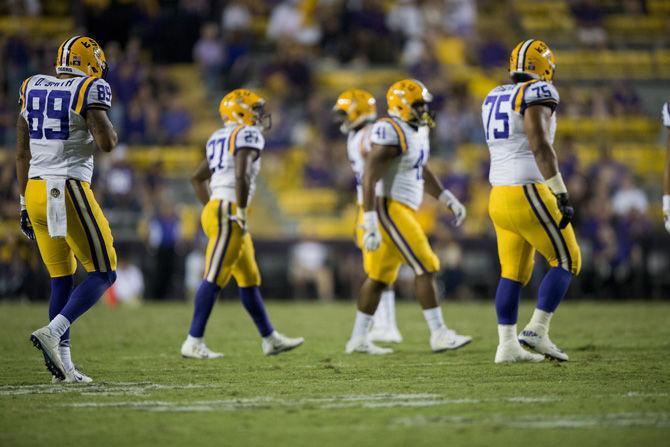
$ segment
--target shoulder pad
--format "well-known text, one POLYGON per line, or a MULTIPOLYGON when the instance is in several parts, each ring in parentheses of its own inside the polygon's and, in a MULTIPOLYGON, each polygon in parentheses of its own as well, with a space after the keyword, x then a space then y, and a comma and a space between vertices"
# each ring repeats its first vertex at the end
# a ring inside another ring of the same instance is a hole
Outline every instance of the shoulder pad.
POLYGON ((553 85, 544 81, 535 80, 523 84, 517 91, 513 99, 514 110, 522 114, 528 106, 541 104, 549 106, 554 111, 560 101, 560 98, 557 91, 553 85))
POLYGON ((265 141, 261 131, 257 126, 240 126, 233 130, 230 137, 234 147, 232 152, 235 153, 237 148, 250 148, 259 150, 263 150, 265 141))
POLYGON ((385 146, 394 146, 399 147, 403 153, 407 150, 407 141, 404 132, 399 124, 391 118, 380 118, 374 125, 371 131, 370 139, 370 143, 385 146))

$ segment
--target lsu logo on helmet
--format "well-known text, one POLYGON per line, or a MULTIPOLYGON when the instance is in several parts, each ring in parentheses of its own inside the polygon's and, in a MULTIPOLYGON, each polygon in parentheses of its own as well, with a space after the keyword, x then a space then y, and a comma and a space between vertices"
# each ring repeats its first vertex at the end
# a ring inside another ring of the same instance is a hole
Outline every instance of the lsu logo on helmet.
POLYGON ((400 119, 411 124, 422 126, 427 125, 434 128, 435 122, 428 108, 428 104, 433 101, 433 96, 422 82, 414 79, 405 79, 392 84, 388 90, 386 96, 389 115, 400 119))
POLYGON ((224 96, 221 101, 219 107, 219 112, 224 123, 236 123, 240 125, 246 125, 253 126, 258 125, 268 130, 271 126, 271 115, 264 113, 265 99, 253 91, 246 89, 235 89, 224 96))
POLYGON ((529 39, 521 42, 514 48, 510 56, 510 60, 509 69, 510 75, 519 74, 525 74, 535 79, 540 79, 548 82, 552 82, 555 71, 555 57, 553 53, 546 43, 540 40, 529 39))
POLYGON ((89 37, 83 36, 74 36, 61 44, 57 53, 56 70, 56 74, 69 74, 81 76, 88 76, 105 79, 108 69, 105 56, 103 50, 95 40, 89 37))
POLYGON ((332 110, 335 115, 335 120, 340 123, 340 129, 342 133, 346 134, 350 131, 366 123, 374 121, 377 117, 376 101, 370 92, 360 89, 352 89, 344 91, 340 94, 332 110))

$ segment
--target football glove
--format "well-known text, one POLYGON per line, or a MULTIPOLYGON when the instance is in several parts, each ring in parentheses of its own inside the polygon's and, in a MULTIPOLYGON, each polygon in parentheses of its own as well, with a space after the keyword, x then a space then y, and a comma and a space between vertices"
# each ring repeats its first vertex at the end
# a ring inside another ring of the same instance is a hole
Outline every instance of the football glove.
POLYGON ((663 209, 665 225, 666 230, 670 233, 670 194, 667 194, 663 196, 663 209))
POLYGON ((439 197, 439 201, 449 207, 449 208, 455 216, 453 222, 454 226, 458 227, 462 224, 466 217, 467 213, 465 206, 448 190, 446 189, 442 191, 439 197))
POLYGON ((374 251, 378 249, 381 244, 382 238, 379 228, 377 213, 374 211, 368 211, 363 214, 363 227, 364 231, 363 242, 363 247, 368 251, 374 251))
POLYGON ((34 231, 26 207, 25 201, 25 197, 21 195, 20 198, 20 227, 22 232, 27 238, 31 240, 35 240, 35 236, 34 231))
POLYGON ((248 232, 247 231, 247 209, 245 208, 237 207, 236 213, 234 219, 240 227, 244 233, 248 232))
POLYGON ((556 194, 557 204, 562 217, 559 223, 559 229, 563 229, 567 227, 567 225, 571 223, 574 217, 574 209, 570 201, 567 193, 560 193, 556 194))

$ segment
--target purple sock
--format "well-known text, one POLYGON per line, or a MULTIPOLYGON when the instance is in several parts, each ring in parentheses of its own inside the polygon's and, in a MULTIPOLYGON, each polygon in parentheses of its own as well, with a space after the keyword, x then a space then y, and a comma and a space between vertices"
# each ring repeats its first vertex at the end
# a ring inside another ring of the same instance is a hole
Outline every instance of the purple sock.
MULTIPOLYGON (((51 278, 51 291, 49 303, 49 320, 51 320, 62 311, 68 301, 73 289, 74 281, 74 276, 72 275, 67 276, 51 278)), ((70 334, 70 329, 68 328, 61 338, 60 346, 69 346, 70 334)))
POLYGON ((216 284, 203 280, 196 293, 194 308, 194 312, 189 332, 190 336, 199 338, 203 337, 206 325, 220 289, 216 284))
POLYGON ((519 302, 522 285, 520 282, 515 281, 505 278, 500 278, 499 284, 497 288, 495 299, 495 304, 498 321, 498 324, 509 325, 517 324, 519 302))
POLYGON ((250 287, 240 287, 239 290, 240 298, 243 305, 252 318, 261 336, 265 337, 269 335, 273 332, 273 328, 269 320, 258 285, 250 287))
POLYGON ((77 286, 71 294, 70 298, 64 308, 60 312, 71 324, 78 318, 91 308, 100 298, 109 287, 113 284, 116 279, 116 272, 90 272, 82 283, 77 286))
POLYGON ((564 297, 568 289, 572 279, 572 274, 560 267, 554 267, 549 270, 541 282, 538 292, 538 297, 537 308, 543 311, 551 313, 555 311, 561 301, 564 297))

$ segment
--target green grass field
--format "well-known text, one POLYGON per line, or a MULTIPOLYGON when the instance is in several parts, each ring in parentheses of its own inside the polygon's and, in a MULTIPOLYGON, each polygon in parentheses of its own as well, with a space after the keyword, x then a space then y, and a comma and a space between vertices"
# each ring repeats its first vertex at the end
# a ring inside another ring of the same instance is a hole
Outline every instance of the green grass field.
MULTIPOLYGON (((46 305, 0 305, 0 446, 72 445, 89 446, 198 446, 203 445, 286 446, 505 445, 654 445, 668 445, 670 434, 670 303, 565 303, 553 321, 553 339, 571 355, 570 363, 495 365, 493 361, 497 337, 493 305, 476 304, 448 304, 444 306, 446 321, 461 332, 475 335, 475 341, 461 351, 439 354, 429 352, 427 328, 417 305, 405 302, 398 307, 398 320, 405 339, 395 354, 387 357, 349 356, 342 353, 354 316, 354 304, 333 305, 272 303, 268 306, 276 328, 290 335, 305 335, 307 343, 298 350, 272 358, 263 357, 253 325, 238 303, 216 305, 208 330, 207 344, 226 353, 223 359, 199 361, 181 359, 178 351, 191 317, 190 305, 149 305, 136 309, 109 309, 101 304, 79 321, 73 329, 73 357, 78 366, 97 381, 92 386, 53 386, 39 354, 28 340, 30 332, 45 323, 46 305)), ((531 306, 522 307, 520 323, 530 318, 531 306)))

